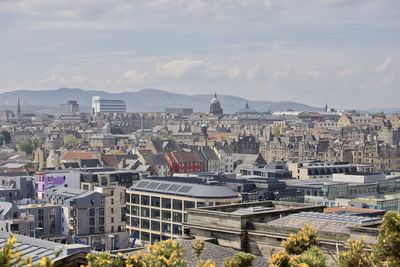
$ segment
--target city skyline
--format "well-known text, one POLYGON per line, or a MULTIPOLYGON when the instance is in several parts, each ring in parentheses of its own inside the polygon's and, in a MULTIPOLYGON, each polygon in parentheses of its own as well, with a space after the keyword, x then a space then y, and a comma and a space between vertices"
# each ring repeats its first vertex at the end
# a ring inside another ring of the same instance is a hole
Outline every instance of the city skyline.
POLYGON ((293 1, 144 1, 85 1, 79 4, 72 1, 23 1, 1 1, 0 6, 1 36, 2 34, 0 73, 3 78, 0 82, 0 93, 20 89, 54 89, 62 87, 103 90, 109 92, 136 91, 145 88, 158 88, 172 92, 188 94, 210 94, 216 91, 220 94, 238 96, 253 100, 287 100, 317 106, 328 103, 332 106, 361 109, 388 107, 398 107, 397 100, 400 96, 399 39, 400 4, 396 1, 377 1, 316 0, 300 3, 293 1))

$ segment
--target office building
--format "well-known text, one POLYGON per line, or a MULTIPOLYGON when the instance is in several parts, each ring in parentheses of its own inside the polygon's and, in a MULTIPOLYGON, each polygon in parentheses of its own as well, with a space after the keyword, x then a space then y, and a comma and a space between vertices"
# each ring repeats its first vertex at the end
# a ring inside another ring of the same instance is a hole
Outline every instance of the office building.
POLYGON ((61 104, 62 114, 79 114, 80 110, 79 109, 79 105, 76 100, 70 100, 65 104, 61 104))
POLYGON ((224 185, 214 185, 203 183, 197 179, 192 180, 188 177, 184 183, 185 178, 180 181, 170 181, 166 178, 150 178, 137 182, 127 190, 127 228, 131 233, 135 232, 139 239, 143 242, 156 242, 156 241, 179 237, 183 232, 182 223, 187 221, 187 214, 186 210, 190 208, 218 205, 239 202, 241 199, 236 192, 224 185))
POLYGON ((94 96, 92 99, 92 113, 117 113, 126 112, 126 104, 124 100, 114 100, 101 98, 100 96, 94 96))

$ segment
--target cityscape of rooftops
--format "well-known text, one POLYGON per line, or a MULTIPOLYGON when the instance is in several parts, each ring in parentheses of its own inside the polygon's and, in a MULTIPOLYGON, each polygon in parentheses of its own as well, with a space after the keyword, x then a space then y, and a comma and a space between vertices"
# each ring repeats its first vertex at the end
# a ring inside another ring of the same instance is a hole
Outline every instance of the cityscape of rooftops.
POLYGON ((398 267, 400 262, 400 0, 158 0, 136 1, 114 0, 0 0, 0 266, 16 266, 202 267, 398 267))

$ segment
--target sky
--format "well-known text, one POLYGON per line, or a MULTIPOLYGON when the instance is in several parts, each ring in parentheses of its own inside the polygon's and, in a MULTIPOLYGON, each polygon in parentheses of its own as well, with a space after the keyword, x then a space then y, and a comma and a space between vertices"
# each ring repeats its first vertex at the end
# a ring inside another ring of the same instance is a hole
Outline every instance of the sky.
POLYGON ((212 93, 238 95, 252 100, 293 101, 321 107, 327 104, 331 107, 360 109, 390 107, 400 108, 400 1, 394 0, 78 0, 0 0, 0 92, 22 89, 41 90, 68 87, 103 90, 110 92, 137 91, 146 88, 156 88, 184 94, 208 94, 212 93))

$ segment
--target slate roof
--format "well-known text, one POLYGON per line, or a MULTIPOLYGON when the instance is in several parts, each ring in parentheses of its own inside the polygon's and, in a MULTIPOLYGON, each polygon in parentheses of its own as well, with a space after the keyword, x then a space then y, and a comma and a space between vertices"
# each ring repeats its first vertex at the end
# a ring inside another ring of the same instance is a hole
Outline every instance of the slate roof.
MULTIPOLYGON (((204 242, 204 248, 202 253, 200 257, 203 260, 212 259, 216 264, 216 266, 224 266, 224 262, 227 258, 231 257, 239 252, 231 248, 221 246, 208 242, 204 242)), ((192 250, 191 245, 192 240, 178 240, 178 242, 182 244, 184 252, 184 257, 187 262, 187 266, 196 266, 196 257, 192 250)), ((263 267, 267 266, 267 259, 262 257, 257 257, 253 262, 253 267, 263 267)))
POLYGON ((378 222, 381 219, 361 216, 340 215, 336 214, 328 214, 313 212, 300 212, 302 213, 292 214, 270 222, 267 224, 280 227, 287 227, 296 229, 300 229, 307 224, 314 228, 315 230, 323 232, 330 232, 348 234, 350 233, 349 228, 351 226, 360 226, 366 223, 378 222))
MULTIPOLYGON (((69 250, 79 251, 90 252, 90 247, 86 245, 74 244, 70 245, 66 245, 53 242, 45 240, 14 234, 18 242, 13 246, 18 249, 22 257, 30 256, 32 260, 32 265, 35 266, 39 263, 42 257, 47 257, 55 262, 69 254, 69 250), (61 249, 65 250, 57 259, 55 253, 61 249)), ((9 232, 0 231, 0 248, 7 242, 7 238, 11 235, 9 232)))
POLYGON ((157 180, 151 177, 151 180, 144 180, 138 181, 131 186, 130 190, 150 192, 160 193, 165 194, 185 196, 199 198, 235 198, 239 195, 227 186, 223 185, 215 185, 199 184, 191 183, 179 182, 164 180, 157 180))
MULTIPOLYGON (((231 257, 239 252, 231 248, 225 247, 208 242, 204 242, 204 248, 200 257, 201 260, 205 260, 210 259, 214 261, 218 267, 220 266, 224 266, 224 262, 227 258, 231 257)), ((189 239, 177 239, 176 241, 182 245, 183 249, 183 256, 187 263, 187 267, 196 267, 196 256, 193 252, 193 249, 191 248, 191 244, 193 240, 189 239)), ((253 267, 263 267, 268 266, 267 258, 256 256, 256 258, 253 262, 253 267)), ((145 248, 138 250, 128 254, 135 254, 139 252, 145 252, 145 248)))
POLYGON ((167 161, 165 159, 163 154, 151 154, 153 155, 148 155, 144 156, 145 162, 152 166, 167 165, 168 165, 167 161))

